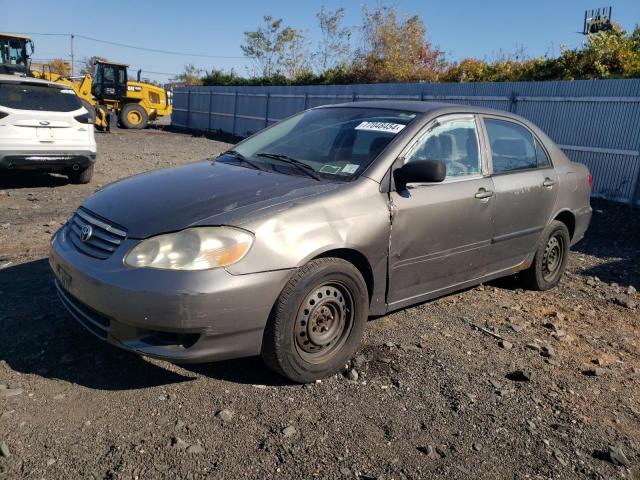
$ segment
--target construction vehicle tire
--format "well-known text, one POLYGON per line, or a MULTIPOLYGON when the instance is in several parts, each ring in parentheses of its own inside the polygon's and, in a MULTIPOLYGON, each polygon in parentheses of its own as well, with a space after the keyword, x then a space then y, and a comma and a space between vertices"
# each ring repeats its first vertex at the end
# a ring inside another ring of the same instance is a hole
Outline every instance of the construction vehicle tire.
POLYGON ((146 127, 148 123, 148 116, 146 110, 141 105, 134 103, 129 103, 123 107, 120 113, 120 124, 128 129, 142 129, 146 127))

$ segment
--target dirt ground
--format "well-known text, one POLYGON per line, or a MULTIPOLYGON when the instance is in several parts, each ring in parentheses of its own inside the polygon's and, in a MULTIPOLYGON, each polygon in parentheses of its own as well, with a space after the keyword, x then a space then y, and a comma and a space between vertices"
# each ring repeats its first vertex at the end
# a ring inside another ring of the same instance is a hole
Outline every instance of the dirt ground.
POLYGON ((99 157, 93 182, 86 186, 69 185, 61 175, 0 176, 0 478, 96 478, 103 479, 172 478, 350 478, 373 479, 466 478, 640 478, 640 308, 640 212, 606 202, 594 202, 594 218, 586 239, 574 248, 567 275, 557 289, 542 293, 523 290, 515 279, 501 280, 370 321, 350 375, 341 374, 308 386, 291 385, 269 372, 257 358, 183 367, 128 354, 93 338, 67 314, 56 298, 46 258, 50 236, 95 189, 122 177, 215 155, 228 145, 213 140, 159 129, 98 135, 99 157))

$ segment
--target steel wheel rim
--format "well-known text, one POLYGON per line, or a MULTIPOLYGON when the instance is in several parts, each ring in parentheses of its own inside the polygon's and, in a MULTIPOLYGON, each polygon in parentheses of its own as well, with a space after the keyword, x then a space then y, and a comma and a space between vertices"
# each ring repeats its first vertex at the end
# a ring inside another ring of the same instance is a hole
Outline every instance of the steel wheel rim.
POLYGON ((294 330, 296 348, 301 357, 309 363, 321 363, 326 361, 330 358, 344 345, 352 329, 354 316, 354 304, 352 295, 344 285, 338 282, 327 282, 311 289, 303 301, 297 315, 294 330))
POLYGON ((134 111, 130 111, 127 115, 129 121, 134 124, 139 124, 141 121, 141 116, 138 112, 134 111))
POLYGON ((545 247, 542 265, 543 269, 543 277, 546 281, 550 281, 556 276, 559 271, 564 259, 564 239, 559 233, 550 237, 545 247))

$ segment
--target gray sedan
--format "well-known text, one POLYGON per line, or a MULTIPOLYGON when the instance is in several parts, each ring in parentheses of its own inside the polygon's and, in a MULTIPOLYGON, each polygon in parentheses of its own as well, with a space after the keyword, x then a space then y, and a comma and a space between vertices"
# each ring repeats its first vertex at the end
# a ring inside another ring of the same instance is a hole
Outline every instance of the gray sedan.
POLYGON ((268 366, 295 382, 309 382, 340 370, 358 348, 367 319, 496 278, 516 274, 532 289, 545 290, 560 282, 571 246, 582 238, 590 221, 591 176, 585 166, 571 162, 539 128, 514 114, 474 107, 421 102, 377 101, 326 106, 299 113, 250 137, 217 158, 128 178, 106 187, 87 199, 52 239, 50 259, 60 299, 72 315, 94 335, 130 351, 175 362, 203 362, 261 354, 268 366))

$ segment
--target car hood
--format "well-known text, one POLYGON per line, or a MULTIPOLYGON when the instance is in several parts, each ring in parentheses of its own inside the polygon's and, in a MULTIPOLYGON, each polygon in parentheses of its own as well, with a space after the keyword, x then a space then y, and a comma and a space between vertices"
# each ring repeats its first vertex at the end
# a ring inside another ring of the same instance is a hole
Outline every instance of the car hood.
POLYGON ((128 236, 132 238, 144 238, 154 235, 179 230, 194 225, 234 225, 239 226, 250 218, 264 213, 265 209, 339 188, 339 183, 319 182, 306 177, 263 171, 207 160, 183 166, 161 170, 135 176, 112 184, 97 192, 83 203, 83 207, 128 231, 128 236))

